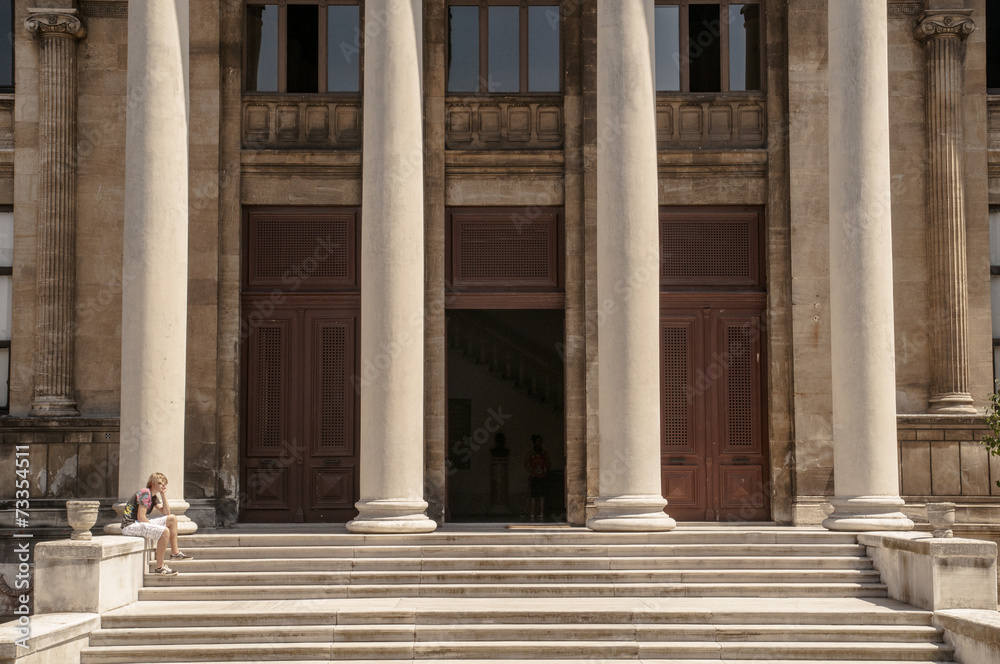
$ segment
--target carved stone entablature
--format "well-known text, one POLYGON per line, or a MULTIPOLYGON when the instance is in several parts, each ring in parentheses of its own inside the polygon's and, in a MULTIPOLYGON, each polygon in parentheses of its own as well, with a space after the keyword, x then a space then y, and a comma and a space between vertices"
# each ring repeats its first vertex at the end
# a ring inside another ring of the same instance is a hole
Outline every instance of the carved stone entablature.
POLYGON ((766 100, 763 92, 736 95, 724 94, 702 95, 678 94, 657 94, 656 122, 658 150, 696 147, 709 148, 758 148, 766 146, 766 100))
POLYGON ((320 149, 355 150, 361 148, 362 138, 361 127, 362 105, 360 98, 323 98, 312 96, 305 98, 277 94, 273 95, 248 95, 243 98, 243 117, 242 140, 244 149, 320 149))
POLYGON ((956 36, 960 39, 964 39, 977 29, 971 17, 972 10, 953 9, 944 11, 925 11, 922 15, 914 32, 915 37, 919 40, 923 41, 940 36, 956 36))
POLYGON ((924 10, 924 4, 922 0, 912 1, 914 0, 889 0, 887 8, 889 18, 905 18, 918 15, 924 10))
POLYGON ((86 30, 76 9, 57 9, 29 8, 29 16, 25 21, 25 27, 30 34, 36 38, 49 35, 66 35, 81 39, 86 35, 86 30))
POLYGON ((83 1, 79 3, 82 14, 89 17, 120 17, 124 18, 128 16, 128 2, 124 1, 114 0, 92 1, 83 1))
POLYGON ((561 96, 531 97, 492 97, 449 97, 446 101, 446 148, 450 150, 563 149, 563 106, 561 96))

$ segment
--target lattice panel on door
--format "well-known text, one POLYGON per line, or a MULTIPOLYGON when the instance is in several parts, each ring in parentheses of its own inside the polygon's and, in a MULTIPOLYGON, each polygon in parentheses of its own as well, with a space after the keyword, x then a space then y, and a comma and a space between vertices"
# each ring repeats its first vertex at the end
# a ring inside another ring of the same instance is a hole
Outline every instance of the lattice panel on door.
POLYGON ((757 286, 760 282, 757 215, 742 214, 719 217, 709 216, 662 215, 660 221, 661 285, 744 286, 757 286))
POLYGON ((254 441, 253 448, 279 448, 282 443, 282 418, 283 382, 282 377, 284 329, 278 326, 261 326, 256 329, 256 385, 254 409, 255 418, 254 441))
POLYGON ((306 214, 251 213, 249 217, 249 257, 247 281, 249 287, 272 287, 291 291, 349 287, 355 285, 355 213, 306 214))
POLYGON ((343 450, 348 447, 346 435, 346 353, 354 349, 347 349, 347 331, 345 325, 324 325, 321 331, 321 378, 320 401, 320 448, 327 451, 343 450))
POLYGON ((490 218, 464 218, 459 214, 454 214, 452 223, 451 282, 454 287, 467 288, 496 288, 525 287, 541 289, 559 288, 558 231, 556 214, 543 215, 537 219, 517 219, 515 215, 496 215, 490 218))
POLYGON ((727 376, 728 445, 737 448, 748 448, 755 447, 754 432, 753 401, 753 366, 756 361, 753 334, 750 326, 726 326, 728 361, 727 376))
POLYGON ((669 453, 687 449, 690 445, 689 434, 689 406, 688 393, 690 382, 689 367, 690 363, 689 356, 691 349, 690 328, 683 326, 672 326, 663 324, 662 331, 664 445, 664 451, 669 453))

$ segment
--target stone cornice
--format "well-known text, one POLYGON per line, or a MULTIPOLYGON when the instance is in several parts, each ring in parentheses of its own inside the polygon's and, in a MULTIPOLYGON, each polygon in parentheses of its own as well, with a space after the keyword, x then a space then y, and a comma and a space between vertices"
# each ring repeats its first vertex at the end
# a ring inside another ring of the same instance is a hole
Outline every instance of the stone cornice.
POLYGON ((960 39, 964 39, 977 28, 971 17, 972 10, 953 9, 953 10, 926 11, 922 14, 914 32, 915 37, 921 42, 939 36, 956 36, 960 39))
POLYGON ((24 24, 28 32, 36 38, 48 35, 66 35, 81 39, 86 35, 86 30, 80 18, 76 9, 62 9, 28 8, 29 15, 24 24))

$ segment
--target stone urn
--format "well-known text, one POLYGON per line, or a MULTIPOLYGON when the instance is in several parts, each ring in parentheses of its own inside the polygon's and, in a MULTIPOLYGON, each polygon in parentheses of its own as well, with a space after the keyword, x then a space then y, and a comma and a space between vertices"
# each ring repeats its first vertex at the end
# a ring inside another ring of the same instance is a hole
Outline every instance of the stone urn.
POLYGON ((71 536, 71 540, 92 540, 92 535, 90 529, 94 527, 98 517, 99 501, 74 500, 66 501, 67 518, 70 525, 73 529, 71 536))
POLYGON ((951 529, 955 521, 955 503, 930 503, 926 505, 926 513, 928 521, 932 528, 934 537, 942 538, 953 537, 953 532, 951 529))

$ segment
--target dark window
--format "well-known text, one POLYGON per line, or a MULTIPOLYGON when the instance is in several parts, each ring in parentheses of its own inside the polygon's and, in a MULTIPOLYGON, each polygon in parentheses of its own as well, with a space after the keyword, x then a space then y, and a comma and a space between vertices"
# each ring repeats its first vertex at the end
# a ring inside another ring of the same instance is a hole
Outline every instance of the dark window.
POLYGON ((339 92, 359 92, 361 88, 361 10, 357 0, 327 0, 323 3, 303 1, 284 4, 252 2, 247 4, 245 88, 247 92, 312 93, 339 92))
POLYGON ((479 0, 456 0, 449 3, 448 52, 448 92, 490 93, 557 92, 561 89, 561 67, 560 18, 559 7, 552 0, 519 2, 496 0, 480 6, 479 0))
POLYGON ((0 88, 12 89, 14 85, 14 71, 13 67, 14 53, 13 10, 13 0, 0 0, 0 88))
POLYGON ((761 15, 759 2, 705 2, 701 0, 657 0, 655 12, 656 91, 707 92, 721 92, 762 89, 761 15))
POLYGON ((986 2, 986 34, 987 56, 987 88, 996 93, 1000 94, 1000 3, 994 2, 986 2))

